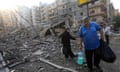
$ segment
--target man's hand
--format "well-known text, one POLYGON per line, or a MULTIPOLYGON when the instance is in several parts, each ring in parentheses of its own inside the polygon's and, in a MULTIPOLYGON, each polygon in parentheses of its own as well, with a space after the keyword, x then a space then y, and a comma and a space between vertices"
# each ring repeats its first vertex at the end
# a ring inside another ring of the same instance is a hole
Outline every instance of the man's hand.
POLYGON ((102 40, 104 41, 105 39, 104 38, 104 34, 103 30, 100 30, 100 35, 102 40))
POLYGON ((83 49, 82 44, 82 37, 80 37, 80 50, 82 50, 83 49))
POLYGON ((81 44, 80 46, 80 50, 84 49, 83 48, 81 44))
POLYGON ((80 50, 83 50, 82 46, 81 48, 80 46, 80 50))

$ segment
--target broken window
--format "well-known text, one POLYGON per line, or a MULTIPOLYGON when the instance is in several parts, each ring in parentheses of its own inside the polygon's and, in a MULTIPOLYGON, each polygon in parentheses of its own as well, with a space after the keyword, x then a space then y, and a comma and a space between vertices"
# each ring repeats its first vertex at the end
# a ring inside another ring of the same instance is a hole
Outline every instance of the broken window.
POLYGON ((90 14, 94 14, 95 12, 95 10, 91 10, 90 13, 90 14))
POLYGON ((72 11, 72 8, 69 8, 69 11, 72 11))
POLYGON ((80 15, 83 16, 83 12, 81 12, 80 15))

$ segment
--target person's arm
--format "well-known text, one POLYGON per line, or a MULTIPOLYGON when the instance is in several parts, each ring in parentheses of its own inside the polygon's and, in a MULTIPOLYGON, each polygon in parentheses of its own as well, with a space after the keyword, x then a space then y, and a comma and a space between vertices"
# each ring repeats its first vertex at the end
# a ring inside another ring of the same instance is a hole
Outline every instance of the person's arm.
POLYGON ((82 44, 82 37, 80 37, 80 49, 81 51, 83 47, 82 44))
POLYGON ((75 37, 74 37, 69 33, 68 32, 70 39, 75 40, 76 40, 75 37))
POLYGON ((82 41, 83 43, 83 37, 82 32, 82 28, 81 26, 79 30, 80 42, 80 47, 79 45, 80 49, 81 51, 83 48, 82 41))
POLYGON ((110 27, 106 27, 106 34, 109 35, 111 34, 110 29, 110 27))
POLYGON ((99 24, 95 23, 95 25, 98 32, 99 30, 100 36, 100 37, 104 42, 104 33, 102 28, 99 24))
POLYGON ((102 29, 98 32, 100 33, 100 37, 104 42, 104 33, 102 29))

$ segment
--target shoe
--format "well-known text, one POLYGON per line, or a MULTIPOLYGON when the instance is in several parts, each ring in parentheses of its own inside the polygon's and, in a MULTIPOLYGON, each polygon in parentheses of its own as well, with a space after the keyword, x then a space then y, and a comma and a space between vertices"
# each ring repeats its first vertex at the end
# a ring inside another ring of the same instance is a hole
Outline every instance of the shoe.
POLYGON ((103 72, 102 68, 100 66, 96 66, 95 69, 96 72, 103 72))
POLYGON ((78 57, 78 54, 75 54, 74 57, 78 57))
POLYGON ((94 70, 92 69, 88 69, 88 72, 94 72, 94 70))
POLYGON ((74 55, 69 58, 73 59, 77 56, 74 55))
POLYGON ((89 68, 88 67, 87 72, 94 72, 94 70, 89 68))

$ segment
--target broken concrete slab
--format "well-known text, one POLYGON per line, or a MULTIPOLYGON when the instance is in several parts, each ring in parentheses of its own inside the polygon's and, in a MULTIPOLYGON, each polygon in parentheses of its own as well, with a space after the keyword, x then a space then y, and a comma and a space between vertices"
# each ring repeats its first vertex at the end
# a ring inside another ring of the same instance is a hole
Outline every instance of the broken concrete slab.
POLYGON ((23 44, 24 49, 25 48, 28 48, 28 45, 27 44, 23 44))
POLYGON ((50 54, 46 54, 48 55, 44 56, 45 59, 49 59, 50 58, 50 54))
POLYGON ((43 71, 45 68, 41 68, 37 71, 39 72, 43 71))
MULTIPOLYGON (((0 64, 1 66, 5 66, 6 64, 0 52, 0 61, 2 61, 0 64)), ((9 70, 6 66, 6 68, 2 68, 1 67, 0 72, 9 72, 9 70)))
POLYGON ((43 51, 39 50, 38 50, 31 55, 40 55, 44 53, 43 51))
POLYGON ((39 59, 39 60, 52 66, 60 70, 66 70, 72 72, 79 72, 70 68, 65 68, 67 67, 60 66, 49 61, 42 58, 39 59))

